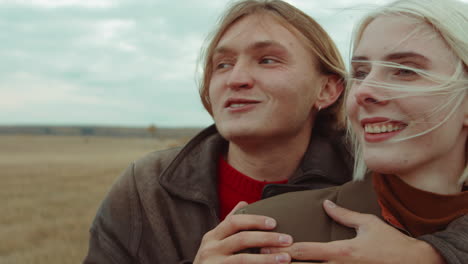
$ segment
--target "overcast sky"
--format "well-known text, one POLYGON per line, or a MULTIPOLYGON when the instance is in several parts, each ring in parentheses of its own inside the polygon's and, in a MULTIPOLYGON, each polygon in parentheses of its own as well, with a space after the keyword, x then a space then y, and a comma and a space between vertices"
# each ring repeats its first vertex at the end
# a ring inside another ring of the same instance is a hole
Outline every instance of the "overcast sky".
MULTIPOLYGON (((206 35, 210 32, 216 20, 228 1, 223 0, 5 0, 0 1, 0 124, 105 125, 146 126, 153 123, 157 126, 204 126, 212 123, 212 119, 204 110, 198 96, 195 72, 197 57, 206 35)), ((359 7, 390 2, 386 0, 291 0, 288 1, 316 19, 330 34, 344 54, 348 54, 350 33, 353 25, 362 11, 359 7)))

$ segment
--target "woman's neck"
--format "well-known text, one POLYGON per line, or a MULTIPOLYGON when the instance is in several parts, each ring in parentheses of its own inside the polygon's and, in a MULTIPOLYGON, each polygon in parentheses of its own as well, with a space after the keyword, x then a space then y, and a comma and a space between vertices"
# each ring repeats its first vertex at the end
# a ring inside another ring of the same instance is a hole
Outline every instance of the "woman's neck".
POLYGON ((426 166, 421 168, 417 171, 411 171, 403 174, 403 173, 397 175, 404 181, 408 184, 416 188, 427 191, 440 194, 453 194, 461 192, 462 188, 462 184, 459 183, 459 177, 463 174, 464 167, 454 165, 457 163, 452 163, 448 166, 426 166))

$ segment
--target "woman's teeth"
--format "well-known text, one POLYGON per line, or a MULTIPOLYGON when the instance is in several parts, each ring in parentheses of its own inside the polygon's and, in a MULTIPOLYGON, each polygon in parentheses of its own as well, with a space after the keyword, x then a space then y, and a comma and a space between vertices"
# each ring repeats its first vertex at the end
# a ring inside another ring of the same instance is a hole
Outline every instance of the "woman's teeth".
POLYGON ((401 130, 406 127, 405 125, 401 124, 366 124, 364 128, 366 133, 376 134, 381 133, 391 132, 394 131, 401 130))

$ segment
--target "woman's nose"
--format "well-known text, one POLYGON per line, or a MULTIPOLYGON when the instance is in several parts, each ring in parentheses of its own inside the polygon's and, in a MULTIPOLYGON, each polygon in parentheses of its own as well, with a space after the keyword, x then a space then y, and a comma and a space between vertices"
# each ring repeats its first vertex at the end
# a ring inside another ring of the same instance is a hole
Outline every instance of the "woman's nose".
POLYGON ((388 103, 388 99, 384 90, 386 88, 378 87, 382 83, 375 80, 367 80, 367 77, 366 80, 359 81, 354 83, 352 88, 354 91, 354 95, 355 99, 359 105, 363 106, 378 105, 383 105, 388 103))

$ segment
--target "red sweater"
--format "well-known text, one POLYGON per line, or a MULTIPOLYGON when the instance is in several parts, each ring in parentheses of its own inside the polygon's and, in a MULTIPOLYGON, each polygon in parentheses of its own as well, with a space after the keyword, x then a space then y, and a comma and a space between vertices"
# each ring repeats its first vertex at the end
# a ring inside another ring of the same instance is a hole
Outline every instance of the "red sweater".
POLYGON ((220 204, 220 219, 223 220, 229 213, 240 201, 244 201, 250 204, 261 199, 262 191, 265 185, 274 183, 275 184, 284 184, 288 180, 272 182, 260 181, 253 179, 238 171, 227 163, 221 155, 218 162, 218 196, 220 204))

